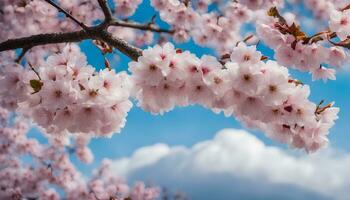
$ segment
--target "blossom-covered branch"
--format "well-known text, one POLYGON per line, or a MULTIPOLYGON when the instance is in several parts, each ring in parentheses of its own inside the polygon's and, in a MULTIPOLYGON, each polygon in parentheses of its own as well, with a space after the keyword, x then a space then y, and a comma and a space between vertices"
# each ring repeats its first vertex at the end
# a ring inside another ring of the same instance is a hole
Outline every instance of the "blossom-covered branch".
MULTIPOLYGON (((111 12, 105 0, 99 0, 99 3, 105 15, 105 21, 101 24, 96 26, 90 27, 82 26, 82 23, 80 22, 70 14, 68 16, 84 28, 84 30, 65 33, 55 33, 34 35, 32 36, 8 40, 0 43, 0 52, 10 50, 21 48, 27 50, 33 47, 41 45, 64 43, 75 42, 80 42, 87 39, 100 40, 107 43, 111 46, 116 48, 126 55, 135 61, 141 54, 141 50, 138 48, 128 43, 122 39, 116 37, 111 34, 107 30, 109 26, 116 26, 127 27, 141 30, 145 30, 149 31, 158 32, 172 33, 172 30, 161 29, 156 27, 152 24, 145 24, 145 25, 133 22, 127 22, 119 20, 112 18, 111 12)), ((55 7, 61 11, 67 12, 56 4, 48 0, 47 2, 51 2, 55 7)))
POLYGON ((21 48, 30 48, 41 45, 62 43, 77 42, 83 41, 88 39, 101 40, 116 48, 131 58, 131 59, 136 60, 140 54, 141 50, 139 48, 135 47, 123 40, 115 37, 111 34, 106 31, 103 27, 98 26, 96 27, 90 28, 87 30, 76 31, 76 32, 63 33, 41 34, 22 38, 16 39, 11 39, 4 42, 0 44, 0 52, 10 50, 21 48))
POLYGON ((305 0, 306 4, 326 20, 329 26, 309 36, 303 31, 296 15, 285 11, 283 0, 235 1, 199 0, 195 1, 165 0, 155 0, 145 1, 159 13, 160 19, 167 23, 170 28, 166 29, 156 25, 154 16, 149 22, 141 23, 130 21, 143 0, 54 0, 1 0, 0 6, 0 114, 0 199, 12 198, 54 200, 61 198, 69 200, 77 199, 100 200, 104 199, 139 200, 154 200, 159 190, 140 183, 130 190, 107 170, 109 163, 105 161, 92 177, 84 179, 69 159, 75 155, 83 162, 90 163, 93 159, 92 151, 87 146, 92 137, 109 137, 120 132, 126 123, 128 113, 133 105, 133 99, 143 110, 156 114, 163 114, 179 106, 200 105, 217 113, 223 112, 227 117, 234 117, 248 127, 256 128, 264 132, 268 137, 298 149, 313 152, 328 144, 328 133, 338 117, 339 108, 333 106, 334 102, 325 104, 310 101, 310 88, 290 75, 288 67, 312 73, 314 79, 335 79, 335 69, 348 62, 350 39, 350 11, 347 0, 305 0), (105 58, 104 68, 95 68, 88 64, 88 59, 77 43, 85 40, 93 40, 93 44, 102 50, 102 54, 112 53, 114 47, 133 60, 128 65, 128 72, 115 70, 113 64, 105 58), (213 48, 214 54, 198 56, 188 51, 176 48, 170 41, 177 43, 185 42, 190 40, 200 46, 213 48), (48 144, 43 144, 34 138, 27 137, 28 125, 33 122, 48 140, 48 144), (261 40, 275 52, 276 62, 258 52, 256 45, 261 40), (256 26, 255 32, 240 34, 246 24, 256 26), (33 163, 21 162, 24 154, 32 158, 33 163), (65 14, 67 18, 60 17, 59 13, 65 14), (158 37, 154 37, 154 33, 160 33, 158 37), (22 48, 22 52, 13 51, 22 48))

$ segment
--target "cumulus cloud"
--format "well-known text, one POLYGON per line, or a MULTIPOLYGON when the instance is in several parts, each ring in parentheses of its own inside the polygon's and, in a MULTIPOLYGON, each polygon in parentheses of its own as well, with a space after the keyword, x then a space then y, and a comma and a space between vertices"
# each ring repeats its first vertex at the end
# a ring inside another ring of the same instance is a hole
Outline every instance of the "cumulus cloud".
POLYGON ((113 161, 113 172, 125 178, 130 181, 141 180, 147 181, 173 189, 184 191, 192 199, 208 200, 235 199, 343 199, 350 199, 350 154, 341 153, 329 148, 318 153, 310 155, 304 154, 298 154, 277 147, 267 146, 256 137, 243 130, 226 129, 221 131, 211 140, 200 142, 190 148, 180 146, 170 147, 164 143, 137 149, 132 156, 113 161))

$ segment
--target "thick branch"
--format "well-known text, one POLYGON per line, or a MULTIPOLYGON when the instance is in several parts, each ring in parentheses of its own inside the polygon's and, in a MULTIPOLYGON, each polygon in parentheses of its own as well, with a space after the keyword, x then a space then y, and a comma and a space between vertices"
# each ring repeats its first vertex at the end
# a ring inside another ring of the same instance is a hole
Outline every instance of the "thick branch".
POLYGON ((112 46, 116 48, 121 52, 129 57, 134 60, 137 61, 138 57, 142 55, 142 50, 136 47, 129 44, 125 41, 121 39, 113 37, 111 34, 106 31, 102 31, 104 32, 100 32, 99 37, 101 40, 112 46))
POLYGON ((113 19, 111 10, 108 5, 108 1, 106 0, 98 0, 98 2, 104 14, 105 18, 105 22, 107 23, 111 21, 113 20, 111 19, 113 19))
POLYGON ((16 49, 20 48, 24 49, 26 48, 30 48, 41 45, 52 44, 62 43, 73 42, 79 42, 83 40, 90 39, 95 39, 94 37, 90 35, 84 30, 80 31, 65 33, 57 33, 43 34, 35 35, 27 37, 15 39, 11 39, 4 42, 0 43, 0 52, 3 51, 16 49))
POLYGON ((112 26, 118 26, 132 28, 142 30, 155 32, 162 33, 166 33, 173 34, 174 32, 174 30, 163 29, 156 26, 150 23, 146 24, 142 24, 134 22, 116 21, 114 21, 109 24, 112 26))
POLYGON ((64 13, 66 17, 70 18, 72 20, 84 29, 85 29, 89 28, 83 23, 77 19, 68 12, 62 8, 57 4, 50 0, 44 0, 48 3, 54 7, 60 12, 64 13))
POLYGON ((72 42, 79 42, 83 40, 90 39, 99 39, 116 48, 123 53, 131 58, 131 59, 136 60, 142 54, 140 49, 129 44, 125 41, 121 39, 113 37, 111 34, 104 30, 101 30, 97 27, 88 31, 88 32, 84 30, 75 32, 64 33, 42 34, 23 38, 15 39, 8 40, 0 44, 0 52, 3 51, 21 48, 24 49, 28 49, 40 45, 52 44, 72 42))

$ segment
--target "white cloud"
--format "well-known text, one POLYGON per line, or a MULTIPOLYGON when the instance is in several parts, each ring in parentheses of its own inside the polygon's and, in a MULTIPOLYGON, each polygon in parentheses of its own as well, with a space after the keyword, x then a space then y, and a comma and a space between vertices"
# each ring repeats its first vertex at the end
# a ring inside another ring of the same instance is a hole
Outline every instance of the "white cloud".
POLYGON ((217 200, 226 199, 350 199, 350 154, 337 152, 329 148, 314 155, 298 154, 275 147, 266 145, 254 136, 243 130, 226 129, 221 131, 211 140, 201 142, 189 148, 179 146, 170 147, 164 143, 138 149, 131 157, 117 160, 113 162, 113 171, 131 181, 138 180, 150 181, 171 188, 176 188, 185 192, 193 199, 213 199, 217 200))

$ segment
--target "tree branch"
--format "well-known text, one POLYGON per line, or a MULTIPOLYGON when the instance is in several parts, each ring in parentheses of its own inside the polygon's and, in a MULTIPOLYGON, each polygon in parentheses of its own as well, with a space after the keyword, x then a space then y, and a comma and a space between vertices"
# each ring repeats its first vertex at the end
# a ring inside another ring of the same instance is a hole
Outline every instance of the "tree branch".
POLYGON ((116 48, 123 53, 131 58, 131 59, 136 60, 142 54, 141 52, 142 50, 129 44, 125 41, 119 38, 115 38, 109 33, 105 30, 101 30, 98 26, 87 31, 84 30, 80 31, 65 33, 42 34, 16 39, 11 39, 4 42, 0 44, 0 52, 3 51, 21 48, 24 49, 28 49, 37 46, 41 45, 62 43, 73 42, 78 42, 89 39, 99 39, 116 48))
POLYGON ((105 23, 109 23, 113 19, 111 9, 109 8, 107 0, 98 0, 98 2, 104 14, 105 18, 105 23))
POLYGON ((29 51, 31 47, 25 47, 27 48, 23 48, 20 54, 16 59, 15 61, 16 63, 20 63, 23 58, 28 51, 29 51))
MULTIPOLYGON (((145 24, 141 24, 133 22, 118 21, 112 17, 112 13, 110 9, 106 0, 98 0, 100 6, 105 16, 105 20, 102 24, 95 26, 91 27, 87 27, 83 24, 79 24, 85 29, 84 30, 64 33, 55 33, 41 34, 15 39, 10 39, 4 42, 0 43, 0 52, 3 51, 16 49, 21 48, 22 52, 18 59, 20 61, 26 51, 33 47, 41 45, 64 43, 74 42, 78 42, 90 39, 95 40, 99 40, 106 43, 115 48, 132 59, 137 60, 142 54, 142 50, 134 46, 119 38, 114 37, 112 34, 107 31, 109 26, 117 26, 133 28, 142 30, 146 30, 156 32, 173 33, 173 30, 168 30, 159 28, 155 26, 151 23, 145 24)), ((47 2, 56 7, 59 11, 64 12, 66 15, 77 23, 80 22, 72 16, 50 0, 44 0, 47 2)))
POLYGON ((77 24, 84 29, 85 29, 89 28, 82 22, 77 19, 64 9, 62 8, 57 4, 50 0, 44 0, 48 3, 54 7, 60 12, 64 13, 66 17, 71 19, 72 20, 77 24))
POLYGON ((142 30, 155 32, 160 33, 164 33, 173 34, 174 32, 174 30, 163 29, 156 26, 150 23, 146 24, 142 24, 134 22, 129 22, 117 20, 115 21, 113 21, 109 24, 112 26, 116 26, 125 27, 142 30))
POLYGON ((27 37, 15 39, 10 39, 4 42, 0 43, 0 52, 3 51, 16 49, 20 48, 24 49, 26 48, 30 48, 41 45, 52 44, 71 42, 79 42, 83 40, 90 39, 95 39, 95 37, 89 34, 84 30, 80 31, 64 33, 55 33, 43 34, 35 35, 27 37))
POLYGON ((102 31, 99 35, 99 39, 116 48, 121 52, 129 57, 134 60, 137 61, 138 57, 140 57, 142 54, 142 50, 136 47, 129 44, 125 41, 121 39, 113 37, 111 34, 106 31, 102 31))

